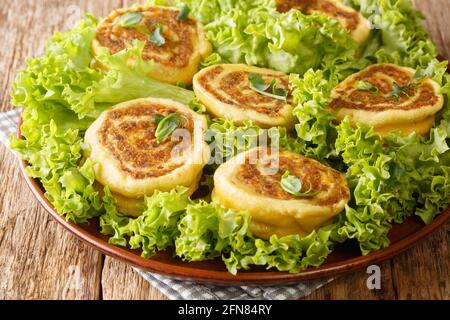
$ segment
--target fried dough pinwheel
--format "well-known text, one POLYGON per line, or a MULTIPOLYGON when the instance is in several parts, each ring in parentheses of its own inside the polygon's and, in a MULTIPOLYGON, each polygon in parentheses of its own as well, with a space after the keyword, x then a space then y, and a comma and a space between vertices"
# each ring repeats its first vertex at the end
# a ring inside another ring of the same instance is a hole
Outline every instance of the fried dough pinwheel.
POLYGON ((382 135, 386 135, 393 131, 399 131, 405 134, 413 132, 426 135, 434 124, 435 115, 443 106, 443 96, 439 93, 440 87, 436 82, 428 78, 417 78, 413 69, 390 64, 377 64, 369 67, 349 77, 337 86, 332 92, 331 96, 332 100, 327 108, 341 121, 348 115, 353 123, 361 122, 369 124, 382 135))
POLYGON ((289 77, 282 73, 268 69, 261 68, 238 64, 223 64, 209 67, 202 70, 195 75, 193 84, 195 93, 198 98, 206 107, 209 113, 214 116, 228 118, 240 123, 246 120, 252 120, 257 124, 265 128, 276 126, 293 127, 294 123, 293 108, 289 102, 289 77))
POLYGON ((225 207, 240 211, 247 211, 252 215, 251 230, 256 236, 267 239, 272 235, 283 236, 292 234, 307 235, 312 231, 330 222, 334 216, 343 210, 350 197, 350 193, 344 176, 340 173, 311 159, 283 149, 269 149, 259 147, 240 154, 220 166, 215 173, 214 178, 215 187, 213 193, 213 198, 225 207))
POLYGON ((104 112, 88 129, 85 136, 85 141, 90 147, 87 156, 96 162, 95 169, 96 180, 103 186, 108 186, 113 193, 117 195, 118 205, 125 213, 136 214, 136 205, 143 200, 144 196, 153 194, 155 190, 168 191, 178 186, 188 187, 190 195, 196 190, 202 170, 209 158, 209 148, 204 141, 203 136, 207 126, 205 118, 192 111, 187 107, 174 101, 165 99, 148 98, 130 101, 118 105, 111 109, 104 112))
POLYGON ((148 76, 160 81, 173 84, 191 84, 194 74, 198 71, 201 60, 210 54, 212 49, 210 43, 206 40, 202 25, 197 21, 186 16, 180 18, 180 9, 168 7, 150 6, 141 6, 128 9, 118 9, 105 18, 99 25, 93 43, 93 48, 96 55, 100 53, 102 48, 107 48, 111 55, 133 46, 133 42, 137 39, 145 42, 142 58, 152 68, 148 76))
POLYGON ((336 20, 347 30, 355 41, 361 44, 368 38, 370 31, 370 24, 359 12, 343 4, 338 0, 277 0, 277 10, 281 12, 286 12, 292 9, 297 9, 306 14, 320 13, 336 20))

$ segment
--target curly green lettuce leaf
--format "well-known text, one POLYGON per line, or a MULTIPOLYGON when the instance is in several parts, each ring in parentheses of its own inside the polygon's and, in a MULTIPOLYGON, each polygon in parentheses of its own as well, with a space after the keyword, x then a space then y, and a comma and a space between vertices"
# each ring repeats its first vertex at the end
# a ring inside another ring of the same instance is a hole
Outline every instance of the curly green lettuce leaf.
POLYGON ((225 263, 229 272, 236 274, 239 269, 247 269, 254 265, 264 266, 282 271, 298 272, 310 266, 319 266, 327 257, 336 242, 342 242, 346 239, 337 233, 339 223, 326 226, 302 238, 297 235, 279 238, 274 236, 269 240, 258 239, 253 237, 250 231, 251 216, 244 212, 237 212, 225 208, 214 202, 209 203, 204 201, 194 202, 186 195, 186 190, 181 188, 170 192, 157 192, 152 196, 146 198, 146 208, 144 214, 136 219, 123 216, 117 211, 114 198, 106 187, 104 191, 103 204, 105 213, 101 215, 100 222, 102 233, 110 235, 110 243, 122 246, 129 246, 135 249, 141 248, 143 257, 149 258, 155 254, 157 250, 162 250, 175 245, 175 254, 185 261, 201 261, 221 257, 225 263))
POLYGON ((413 136, 405 137, 399 134, 392 134, 385 139, 390 146, 394 151, 391 152, 392 156, 409 179, 405 184, 409 187, 416 196, 418 204, 414 213, 421 217, 424 222, 428 224, 439 214, 450 205, 449 195, 450 185, 449 177, 450 143, 450 76, 446 75, 443 80, 443 84, 442 92, 445 97, 445 105, 443 109, 439 114, 436 121, 436 126, 431 130, 429 138, 425 138, 420 136, 413 136))
MULTIPOLYGON (((327 105, 332 101, 330 97, 332 89, 339 83, 338 79, 332 76, 326 69, 322 70, 316 70, 310 69, 301 76, 297 74, 291 74, 290 79, 290 84, 293 88, 292 95, 293 96, 294 114, 298 120, 298 122, 295 127, 298 140, 303 141, 304 146, 300 149, 300 153, 331 165, 339 169, 344 169, 338 158, 335 146, 337 135, 336 125, 334 123, 336 119, 327 109, 327 105)), ((357 64, 358 68, 366 65, 367 61, 357 64)))
POLYGON ((184 260, 193 261, 199 261, 213 259, 220 256, 224 253, 230 251, 230 242, 239 243, 245 248, 246 238, 249 234, 250 215, 246 214, 238 214, 231 210, 222 207, 216 203, 209 203, 201 201, 200 203, 187 206, 186 213, 179 223, 180 234, 176 239, 175 243, 176 247, 176 254, 184 260))
POLYGON ((145 198, 145 209, 141 216, 137 218, 130 218, 122 216, 116 209, 114 200, 109 192, 105 196, 104 202, 109 204, 105 213, 100 218, 100 225, 102 229, 102 233, 111 235, 110 243, 125 246, 129 244, 132 249, 142 248, 142 257, 148 258, 152 257, 158 250, 163 250, 170 246, 173 246, 175 239, 179 233, 178 226, 181 216, 185 211, 187 206, 192 203, 186 192, 188 189, 180 187, 169 192, 158 192, 157 190, 153 196, 145 198))
POLYGON ((176 241, 176 252, 183 260, 192 261, 199 261, 216 258, 221 256, 227 267, 228 271, 234 274, 241 269, 248 269, 253 265, 265 266, 269 269, 274 268, 281 271, 298 272, 310 266, 318 266, 322 263, 332 250, 333 244, 337 241, 341 242, 346 239, 337 234, 338 224, 332 224, 315 231, 303 238, 297 235, 288 236, 280 238, 273 236, 268 240, 254 238, 249 229, 251 217, 245 212, 238 213, 224 208, 217 204, 201 202, 187 207, 186 214, 182 219, 179 226, 180 234, 176 241))
POLYGON ((221 164, 230 159, 236 155, 259 145, 260 138, 263 133, 263 129, 250 121, 245 122, 243 125, 237 125, 234 121, 221 118, 211 119, 205 138, 206 142, 210 145, 211 153, 210 164, 221 164))
POLYGON ((274 7, 274 1, 270 0, 210 0, 206 1, 202 0, 147 0, 146 3, 148 5, 175 6, 179 7, 185 4, 191 9, 191 13, 204 24, 207 24, 215 21, 232 10, 237 9, 245 11, 260 7, 274 7))
POLYGON ((200 101, 197 97, 189 102, 188 107, 194 111, 195 112, 201 114, 205 114, 206 112, 206 106, 202 103, 200 101))
POLYGON ((292 10, 286 13, 279 13, 274 6, 274 2, 268 2, 272 5, 254 7, 247 10, 238 8, 231 10, 221 17, 205 26, 210 41, 223 59, 232 63, 243 63, 260 66, 267 67, 287 73, 297 73, 302 74, 311 68, 318 68, 323 65, 333 66, 339 64, 343 61, 354 60, 357 46, 353 40, 338 22, 321 15, 303 15, 299 10, 292 10))
POLYGON ((240 125, 231 120, 221 118, 211 119, 206 135, 206 142, 210 145, 211 152, 210 165, 218 165, 223 163, 240 153, 256 147, 264 147, 285 148, 298 153, 303 153, 305 146, 304 141, 289 134, 287 129, 283 127, 273 127, 269 129, 264 129, 255 124, 251 121, 246 121, 240 125))
MULTIPOLYGON (((27 69, 20 71, 13 86, 13 104, 18 107, 34 109, 34 117, 39 116, 39 122, 48 124, 52 118, 60 128, 67 118, 71 126, 84 129, 91 123, 92 119, 77 123, 78 116, 75 112, 83 102, 82 98, 93 82, 99 81, 103 76, 99 71, 89 68, 92 59, 91 44, 97 23, 96 18, 89 16, 77 24, 71 31, 64 33, 57 32, 47 43, 44 56, 27 59, 27 69)), ((24 117, 25 123, 28 118, 24 117)))
POLYGON ((94 188, 93 162, 87 160, 82 166, 78 165, 84 153, 84 145, 77 129, 60 129, 52 119, 49 124, 37 125, 39 121, 30 116, 29 121, 24 123, 21 131, 28 139, 22 140, 11 138, 11 147, 19 153, 22 158, 30 164, 26 169, 27 173, 30 177, 39 179, 45 190, 45 195, 59 213, 66 216, 66 219, 78 223, 82 223, 100 214, 102 205, 98 192, 94 188))
POLYGON ((330 100, 330 92, 336 83, 329 81, 321 70, 314 71, 310 69, 301 77, 295 74, 291 75, 290 82, 294 88, 293 93, 294 113, 298 120, 298 122, 295 127, 297 136, 305 142, 305 147, 303 151, 306 155, 322 160, 332 157, 336 155, 334 144, 337 134, 336 129, 332 122, 336 119, 325 109, 330 100))
POLYGON ((265 266, 268 269, 274 268, 280 271, 287 271, 291 273, 299 272, 309 267, 317 267, 321 265, 332 251, 336 242, 344 242, 346 238, 338 234, 339 223, 328 225, 317 230, 304 237, 297 235, 292 235, 279 238, 275 234, 268 240, 256 239, 254 238, 249 242, 253 245, 247 245, 243 251, 241 243, 232 243, 230 253, 228 257, 223 257, 229 271, 234 274, 241 269, 247 270, 253 265, 265 266))
POLYGON ((107 186, 103 190, 104 195, 103 195, 102 199, 104 211, 99 220, 100 222, 101 233, 110 236, 109 243, 116 245, 123 246, 127 246, 129 237, 131 235, 131 231, 129 226, 132 218, 124 216, 117 210, 116 204, 116 200, 107 186))
POLYGON ((217 53, 214 52, 204 59, 201 64, 201 68, 204 68, 218 64, 224 63, 224 61, 222 57, 217 53))
MULTIPOLYGON (((186 188, 178 188, 169 192, 157 192, 153 195, 145 198, 145 211, 140 217, 136 218, 125 217, 118 212, 115 205, 115 200, 106 188, 103 200, 105 204, 105 212, 100 218, 102 233, 110 235, 110 243, 123 246, 130 245, 133 249, 141 248, 143 257, 149 258, 155 254, 157 250, 163 250, 170 246, 176 245, 176 252, 181 256, 192 261, 219 256, 228 243, 224 240, 213 243, 213 239, 208 238, 210 228, 219 233, 223 237, 232 236, 234 228, 239 225, 244 216, 237 216, 217 205, 213 205, 202 201, 196 205, 187 195, 186 188), (206 234, 201 233, 204 229, 206 234)), ((248 228, 245 227, 245 234, 248 228)))
POLYGON ((178 228, 181 217, 184 213, 187 206, 193 203, 187 194, 187 189, 181 187, 168 193, 157 192, 151 197, 146 197, 145 202, 145 210, 141 216, 133 220, 129 225, 131 235, 129 241, 131 248, 142 248, 144 257, 152 257, 156 252, 156 250, 163 250, 170 246, 174 246, 174 240, 178 236, 179 232, 178 228))
MULTIPOLYGON (((344 163, 348 166, 347 179, 352 195, 352 201, 341 216, 343 226, 339 229, 339 233, 351 239, 357 239, 363 254, 388 246, 389 242, 387 235, 391 228, 394 212, 387 211, 385 206, 397 197, 388 180, 392 177, 390 171, 392 158, 387 154, 381 138, 371 127, 363 124, 354 128, 347 118, 337 127, 338 135, 336 142, 336 149, 341 154, 344 163)), ((399 207, 397 212, 402 213, 403 208, 399 207)))

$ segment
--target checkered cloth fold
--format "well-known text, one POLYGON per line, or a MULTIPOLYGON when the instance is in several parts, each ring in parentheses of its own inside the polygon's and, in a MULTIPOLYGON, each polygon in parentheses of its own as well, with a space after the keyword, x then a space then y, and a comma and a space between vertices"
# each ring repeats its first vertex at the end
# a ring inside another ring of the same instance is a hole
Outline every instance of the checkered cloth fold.
POLYGON ((18 120, 21 110, 19 109, 14 109, 7 112, 0 113, 0 143, 2 143, 8 147, 9 147, 9 136, 16 133, 18 120))
MULTIPOLYGON (((176 280, 134 268, 137 273, 172 300, 284 300, 297 299, 309 295, 314 291, 332 281, 334 279, 328 279, 298 283, 293 285, 277 286, 233 286, 229 287, 208 285, 201 285, 190 282, 176 280)), ((15 133, 16 131, 20 110, 16 109, 8 112, 0 113, 0 142, 9 147, 9 136, 15 133)))
POLYGON ((329 283, 334 280, 331 278, 329 279, 303 282, 291 285, 275 286, 225 286, 201 285, 190 282, 175 280, 135 268, 134 270, 171 300, 295 300, 309 295, 316 290, 329 283))

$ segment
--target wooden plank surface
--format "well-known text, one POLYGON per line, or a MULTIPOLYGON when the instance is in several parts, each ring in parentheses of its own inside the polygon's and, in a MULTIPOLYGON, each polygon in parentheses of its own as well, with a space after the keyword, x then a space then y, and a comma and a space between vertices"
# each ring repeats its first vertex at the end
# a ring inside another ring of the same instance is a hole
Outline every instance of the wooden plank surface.
MULTIPOLYGON (((141 278, 128 266, 116 260, 104 256, 75 239, 52 220, 42 209, 29 191, 20 175, 16 160, 4 146, 0 145, 0 185, 5 186, 0 195, 0 299, 165 299, 164 295, 141 278)), ((365 270, 341 277, 310 295, 305 299, 408 299, 412 298, 433 299, 450 299, 450 268, 449 264, 450 223, 412 249, 391 260, 381 264, 381 290, 368 290, 366 284, 368 275, 365 270)), ((11 85, 18 69, 24 66, 26 57, 40 55, 43 51, 43 41, 55 31, 68 29, 86 11, 102 16, 115 8, 135 2, 127 0, 90 1, 86 0, 3 0, 0 9, 0 35, 2 42, 0 49, 0 111, 11 109, 9 93, 11 85)), ((450 0, 416 0, 415 4, 429 19, 424 24, 441 50, 450 58, 450 34, 446 25, 450 18, 450 0)))
POLYGON ((167 298, 158 290, 154 288, 146 281, 135 272, 134 272, 132 268, 124 263, 110 257, 106 257, 104 265, 102 277, 103 299, 108 300, 123 300, 127 299, 142 300, 166 300, 167 298))
POLYGON ((416 7, 424 14, 427 19, 424 21, 424 25, 435 43, 439 48, 441 53, 448 59, 450 59, 450 31, 448 27, 448 23, 450 18, 450 0, 412 0, 416 7))

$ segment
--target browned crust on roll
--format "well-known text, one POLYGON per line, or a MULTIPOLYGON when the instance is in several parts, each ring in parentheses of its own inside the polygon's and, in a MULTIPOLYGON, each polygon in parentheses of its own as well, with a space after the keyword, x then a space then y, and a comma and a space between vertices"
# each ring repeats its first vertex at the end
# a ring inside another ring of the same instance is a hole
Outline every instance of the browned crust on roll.
POLYGON ((413 78, 411 74, 392 65, 384 64, 372 66, 361 72, 351 81, 343 85, 338 86, 335 91, 335 97, 331 102, 328 107, 332 109, 344 108, 349 109, 363 109, 366 111, 371 111, 376 112, 388 110, 407 110, 416 109, 437 103, 438 98, 432 85, 428 83, 419 82, 409 86, 407 84, 412 84, 413 78), (404 91, 396 97, 388 94, 393 90, 393 82, 374 77, 377 73, 381 73, 390 77, 401 87, 406 87, 404 91), (379 94, 375 94, 367 90, 360 90, 354 87, 357 81, 364 81, 370 83, 379 90, 379 94))
POLYGON ((190 62, 190 58, 194 50, 191 39, 198 36, 196 21, 191 19, 177 20, 178 10, 152 6, 153 7, 138 7, 132 11, 137 12, 146 13, 151 12, 151 16, 145 14, 141 23, 144 27, 151 34, 155 31, 158 26, 164 26, 162 34, 166 41, 164 45, 159 46, 149 40, 149 35, 141 32, 133 28, 128 28, 117 26, 116 21, 123 15, 131 11, 123 9, 117 10, 103 21, 98 27, 96 35, 96 39, 100 45, 109 49, 110 54, 114 54, 123 50, 131 46, 133 41, 137 39, 145 42, 142 58, 146 61, 152 60, 165 66, 182 68, 187 66, 190 62))
POLYGON ((297 9, 306 14, 311 14, 318 11, 325 13, 329 16, 338 19, 344 19, 344 27, 350 32, 355 31, 359 23, 360 18, 357 12, 351 12, 338 7, 333 3, 329 1, 325 0, 277 0, 277 10, 282 13, 287 12, 292 9, 297 9))
MULTIPOLYGON (((156 140, 155 133, 157 126, 154 120, 154 114, 160 114, 165 116, 174 113, 181 114, 177 109, 160 105, 141 104, 130 107, 109 111, 99 131, 99 140, 102 145, 106 147, 113 157, 118 161, 120 169, 127 173, 135 179, 143 179, 153 177, 160 177, 182 166, 184 163, 174 163, 171 159, 171 152, 175 147, 180 145, 179 141, 174 141, 167 139, 159 144, 156 140)), ((186 112, 179 128, 189 130, 192 137, 193 127, 193 123, 191 115, 186 112)))
MULTIPOLYGON (((226 104, 239 106, 239 108, 253 110, 259 113, 271 116, 276 116, 280 115, 280 111, 285 107, 286 102, 265 96, 255 91, 250 88, 248 78, 249 72, 245 71, 235 71, 228 73, 221 79, 219 89, 210 84, 225 70, 221 65, 212 68, 197 79, 199 83, 212 95, 219 101, 226 104), (260 106, 262 104, 270 105, 270 107, 260 106), (224 95, 225 92, 228 96, 224 95)), ((275 74, 261 74, 264 81, 268 83, 275 78, 277 81, 277 86, 289 91, 289 77, 284 75, 275 74)))
MULTIPOLYGON (((256 193, 269 197, 282 200, 297 200, 300 198, 286 192, 281 186, 280 182, 283 174, 288 171, 293 175, 299 178, 303 183, 302 192, 310 191, 319 193, 315 200, 317 204, 325 206, 337 203, 343 199, 349 199, 350 195, 349 191, 346 185, 345 177, 337 171, 331 168, 327 167, 312 159, 289 152, 280 152, 279 157, 279 168, 276 173, 272 174, 263 175, 258 167, 262 164, 255 164, 250 160, 250 156, 247 157, 245 163, 241 165, 236 175, 236 179, 241 183, 247 186, 256 193), (325 191, 328 195, 324 197, 319 194, 325 191), (331 185, 324 181, 332 181, 336 185, 331 185)), ((257 157, 259 157, 259 150, 257 157)))

